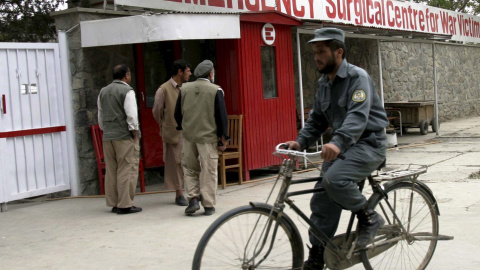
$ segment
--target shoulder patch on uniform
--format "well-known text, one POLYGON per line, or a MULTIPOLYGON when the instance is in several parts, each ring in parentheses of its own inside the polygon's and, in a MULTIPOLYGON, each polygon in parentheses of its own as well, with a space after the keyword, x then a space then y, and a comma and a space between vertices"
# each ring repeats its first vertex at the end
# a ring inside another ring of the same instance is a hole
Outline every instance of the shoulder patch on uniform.
POLYGON ((352 97, 352 101, 357 102, 363 102, 366 98, 366 94, 364 90, 360 89, 354 91, 352 97))

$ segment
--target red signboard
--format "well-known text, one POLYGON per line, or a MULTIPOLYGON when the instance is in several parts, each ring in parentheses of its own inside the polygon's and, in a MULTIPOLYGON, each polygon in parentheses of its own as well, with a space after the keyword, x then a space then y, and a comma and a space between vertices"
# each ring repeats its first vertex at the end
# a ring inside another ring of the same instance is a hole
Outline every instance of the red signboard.
POLYGON ((443 35, 452 35, 451 40, 480 43, 480 17, 416 3, 412 1, 374 0, 274 0, 270 1, 264 0, 159 0, 155 1, 133 0, 116 0, 116 4, 166 10, 194 12, 257 12, 276 11, 293 17, 321 22, 325 21, 350 25, 398 30, 443 35))

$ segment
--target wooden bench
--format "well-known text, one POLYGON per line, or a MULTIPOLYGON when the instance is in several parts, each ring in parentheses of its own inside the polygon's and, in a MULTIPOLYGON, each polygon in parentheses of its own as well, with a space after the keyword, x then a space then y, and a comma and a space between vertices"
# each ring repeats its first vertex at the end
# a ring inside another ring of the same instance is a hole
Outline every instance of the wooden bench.
MULTIPOLYGON (((99 125, 91 125, 91 131, 95 152, 98 171, 100 185, 100 189, 101 195, 105 195, 105 187, 104 183, 105 179, 105 165, 103 147, 103 131, 99 127, 99 125)), ((139 167, 140 185, 141 193, 145 192, 145 187, 143 159, 140 157, 139 167)))

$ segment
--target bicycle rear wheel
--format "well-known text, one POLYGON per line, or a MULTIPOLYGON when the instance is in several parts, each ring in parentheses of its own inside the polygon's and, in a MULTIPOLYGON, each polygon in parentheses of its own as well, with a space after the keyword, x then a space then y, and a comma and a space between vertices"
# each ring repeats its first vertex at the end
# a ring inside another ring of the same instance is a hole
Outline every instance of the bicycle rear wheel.
POLYGON ((271 206, 266 205, 258 206, 249 205, 236 208, 219 217, 206 231, 198 244, 194 257, 192 270, 205 269, 301 269, 303 262, 303 246, 301 237, 296 227, 291 220, 284 213, 280 221, 274 211, 270 216, 271 206), (272 248, 270 250, 273 232, 276 231, 272 248), (270 225, 270 230, 264 230, 266 225, 270 225), (264 247, 260 248, 264 241, 264 247))
POLYGON ((437 209, 435 205, 435 200, 425 188, 417 184, 413 184, 413 189, 411 182, 398 182, 391 185, 386 185, 385 192, 388 197, 384 199, 378 194, 374 194, 369 201, 369 206, 371 207, 385 219, 386 223, 385 227, 380 228, 375 239, 375 248, 362 253, 362 260, 366 269, 387 269, 391 270, 396 269, 425 269, 434 253, 436 247, 438 234, 439 230, 437 209), (389 200, 388 201, 398 217, 400 224, 394 217, 393 213, 386 204, 385 200, 389 200))

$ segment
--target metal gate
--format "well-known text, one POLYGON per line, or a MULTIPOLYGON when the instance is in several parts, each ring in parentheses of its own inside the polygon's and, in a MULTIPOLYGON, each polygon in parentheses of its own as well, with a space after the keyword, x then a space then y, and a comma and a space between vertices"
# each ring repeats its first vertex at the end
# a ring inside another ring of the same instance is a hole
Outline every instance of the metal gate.
POLYGON ((69 146, 66 129, 66 119, 73 113, 66 109, 64 96, 70 89, 64 91, 60 61, 59 43, 0 43, 0 190, 0 203, 66 190, 70 189, 70 175, 71 165, 69 161, 69 146))

